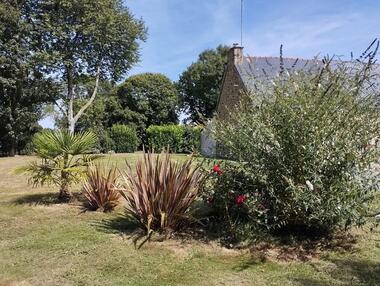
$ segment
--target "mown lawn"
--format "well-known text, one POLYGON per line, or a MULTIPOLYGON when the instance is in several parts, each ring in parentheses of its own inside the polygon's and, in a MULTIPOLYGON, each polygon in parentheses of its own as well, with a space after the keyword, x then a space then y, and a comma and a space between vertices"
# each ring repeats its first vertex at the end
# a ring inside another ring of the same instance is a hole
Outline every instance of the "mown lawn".
MULTIPOLYGON (((120 217, 123 208, 117 209, 116 213, 110 214, 82 212, 78 202, 68 205, 55 203, 56 193, 54 188, 45 187, 32 189, 27 183, 27 177, 13 174, 11 170, 33 159, 29 157, 17 157, 15 158, 0 158, 0 285, 193 285, 317 285, 380 285, 380 228, 370 232, 368 227, 351 230, 357 241, 354 247, 348 250, 332 250, 305 262, 299 261, 281 261, 270 259, 265 262, 259 262, 246 251, 230 250, 220 247, 216 242, 184 241, 174 240, 147 243, 140 249, 136 249, 131 239, 120 230, 120 217)), ((122 164, 126 158, 132 165, 140 154, 123 154, 103 159, 122 164)), ((177 159, 184 158, 178 154, 177 159)))

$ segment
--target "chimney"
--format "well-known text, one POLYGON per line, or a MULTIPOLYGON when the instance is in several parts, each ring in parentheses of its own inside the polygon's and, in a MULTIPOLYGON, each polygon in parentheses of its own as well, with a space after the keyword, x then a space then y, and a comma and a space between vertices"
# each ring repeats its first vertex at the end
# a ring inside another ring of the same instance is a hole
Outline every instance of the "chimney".
POLYGON ((230 49, 228 57, 228 63, 239 64, 243 62, 243 47, 239 46, 239 44, 235 43, 234 43, 232 48, 230 49))

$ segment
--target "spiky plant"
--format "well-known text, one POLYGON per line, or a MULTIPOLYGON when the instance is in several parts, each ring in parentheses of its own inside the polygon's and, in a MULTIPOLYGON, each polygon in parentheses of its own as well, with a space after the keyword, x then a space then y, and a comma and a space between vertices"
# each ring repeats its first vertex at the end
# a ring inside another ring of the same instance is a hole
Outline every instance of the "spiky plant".
POLYGON ((91 210, 101 210, 105 212, 112 211, 117 205, 121 197, 119 192, 117 189, 117 180, 119 176, 116 166, 109 167, 102 164, 95 164, 91 163, 87 171, 87 179, 83 187, 83 193, 86 199, 86 207, 91 210))
POLYGON ((22 168, 18 171, 30 173, 30 177, 29 181, 36 185, 53 184, 59 187, 59 201, 70 201, 72 197, 70 189, 70 185, 80 181, 84 176, 86 171, 85 167, 92 161, 100 156, 89 154, 92 152, 97 140, 95 134, 90 132, 78 133, 72 134, 67 131, 45 131, 36 135, 33 141, 36 155, 40 157, 41 161, 36 161, 22 168))
POLYGON ((189 212, 191 204, 195 201, 204 178, 200 168, 200 164, 195 164, 192 158, 187 159, 183 162, 173 162, 167 150, 159 155, 154 155, 150 152, 146 153, 144 151, 143 159, 137 162, 134 173, 131 167, 127 164, 128 170, 123 175, 125 182, 124 191, 120 192, 127 202, 126 210, 128 215, 135 219, 146 230, 149 236, 152 230, 163 232, 175 230, 182 226, 191 217, 189 212))

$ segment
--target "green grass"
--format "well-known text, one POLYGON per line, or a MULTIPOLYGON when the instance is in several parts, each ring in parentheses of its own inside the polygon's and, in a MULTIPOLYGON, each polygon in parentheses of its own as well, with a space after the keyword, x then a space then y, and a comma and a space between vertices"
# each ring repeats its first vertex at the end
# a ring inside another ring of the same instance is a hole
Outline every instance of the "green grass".
MULTIPOLYGON (((25 176, 15 175, 11 171, 34 158, 28 157, 0 158, 0 285, 282 285, 380 285, 380 229, 369 232, 368 227, 351 230, 357 239, 357 243, 353 249, 346 251, 332 251, 322 253, 320 257, 306 262, 297 261, 287 262, 272 260, 265 262, 256 262, 247 251, 230 250, 220 247, 216 242, 184 241, 173 240, 146 243, 141 249, 135 249, 133 242, 128 236, 119 231, 121 207, 116 213, 108 214, 89 212, 82 213, 79 204, 56 204, 56 190, 52 187, 31 189, 25 176)), ((132 165, 141 154, 123 154, 102 158, 123 165, 126 158, 132 165)), ((176 159, 183 159, 185 155, 177 155, 176 159)))

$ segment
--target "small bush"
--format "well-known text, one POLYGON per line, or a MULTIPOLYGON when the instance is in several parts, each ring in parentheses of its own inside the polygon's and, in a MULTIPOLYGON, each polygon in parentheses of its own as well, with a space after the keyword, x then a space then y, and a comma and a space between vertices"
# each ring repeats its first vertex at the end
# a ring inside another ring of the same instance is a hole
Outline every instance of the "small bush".
POLYGON ((128 171, 124 174, 125 184, 125 189, 122 195, 126 200, 128 204, 127 209, 127 215, 130 216, 146 230, 149 235, 153 231, 165 232, 178 229, 184 226, 186 221, 190 218, 190 207, 197 197, 199 189, 204 177, 199 165, 194 165, 191 158, 183 162, 172 162, 170 155, 167 151, 158 155, 153 155, 150 153, 144 153, 143 160, 137 161, 135 173, 128 165, 128 171))
POLYGON ((161 150, 169 147, 170 151, 177 153, 189 153, 200 150, 200 142, 202 127, 194 127, 182 125, 161 125, 163 126, 151 125, 147 130, 148 143, 150 148, 156 150, 161 150))
POLYGON ((101 210, 105 212, 112 211, 117 205, 121 196, 117 188, 118 171, 117 171, 116 167, 106 167, 102 165, 98 164, 91 164, 88 169, 87 174, 87 179, 83 187, 83 194, 86 199, 85 207, 91 210, 101 210))
POLYGON ((258 220, 270 229, 289 227, 330 231, 338 227, 346 228, 355 223, 361 224, 377 186, 377 180, 371 170, 371 164, 378 158, 379 148, 373 143, 378 134, 380 127, 377 104, 377 92, 372 89, 373 55, 369 55, 367 63, 353 62, 346 64, 326 60, 323 67, 316 73, 305 72, 285 74, 273 80, 273 85, 266 84, 264 89, 257 89, 247 96, 248 100, 240 105, 237 112, 232 112, 230 120, 219 120, 213 133, 225 155, 236 160, 231 165, 215 183, 213 188, 217 199, 223 201, 231 213, 231 201, 228 197, 230 193, 246 195, 245 204, 250 223, 255 224, 258 220))
POLYGON ((180 153, 182 150, 182 142, 184 135, 185 131, 183 126, 179 125, 164 125, 160 126, 156 125, 151 125, 147 130, 148 143, 150 148, 156 150, 161 150, 167 148, 172 152, 176 153, 180 153))
POLYGON ((129 153, 134 152, 137 150, 140 141, 135 130, 135 129, 125 125, 113 125, 110 131, 110 137, 112 140, 114 144, 114 151, 117 153, 129 153))
POLYGON ((259 199, 256 192, 253 191, 255 187, 255 183, 252 178, 244 169, 240 168, 239 164, 227 163, 215 164, 210 171, 210 174, 204 184, 202 192, 202 197, 204 201, 212 210, 211 219, 224 230, 223 237, 228 239, 229 242, 239 240, 252 239, 261 234, 260 228, 265 225, 265 221, 259 221, 262 214, 267 210, 259 199))

